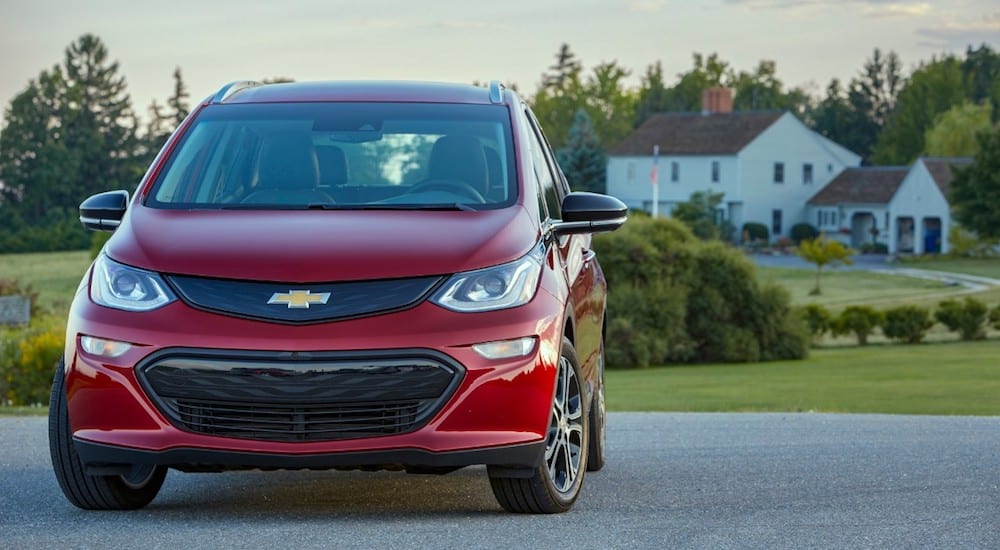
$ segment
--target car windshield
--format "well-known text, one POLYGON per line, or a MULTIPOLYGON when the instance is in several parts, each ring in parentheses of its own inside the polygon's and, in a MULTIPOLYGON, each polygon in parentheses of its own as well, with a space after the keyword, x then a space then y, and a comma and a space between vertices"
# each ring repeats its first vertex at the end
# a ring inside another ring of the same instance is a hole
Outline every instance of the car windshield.
POLYGON ((174 209, 437 209, 480 210, 511 205, 516 197, 510 118, 505 106, 496 105, 410 103, 311 103, 211 104, 201 112, 160 173, 145 203, 150 207, 174 209))

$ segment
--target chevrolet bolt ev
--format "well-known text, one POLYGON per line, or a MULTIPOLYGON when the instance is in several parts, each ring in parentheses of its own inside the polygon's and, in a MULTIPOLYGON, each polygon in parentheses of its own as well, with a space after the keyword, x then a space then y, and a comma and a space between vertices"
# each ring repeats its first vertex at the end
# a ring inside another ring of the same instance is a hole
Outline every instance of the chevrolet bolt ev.
POLYGON ((525 101, 495 82, 488 87, 423 83, 301 83, 270 85, 242 82, 228 85, 198 106, 173 134, 133 194, 117 190, 92 196, 80 205, 81 222, 90 229, 114 232, 80 284, 68 320, 65 360, 53 379, 49 432, 53 470, 68 501, 83 509, 135 509, 154 499, 169 469, 198 473, 240 469, 403 469, 412 473, 447 473, 469 465, 484 465, 499 505, 514 513, 566 512, 579 496, 586 471, 598 471, 605 464, 604 335, 607 284, 591 246, 591 233, 616 229, 626 221, 626 206, 612 197, 571 191, 525 101))

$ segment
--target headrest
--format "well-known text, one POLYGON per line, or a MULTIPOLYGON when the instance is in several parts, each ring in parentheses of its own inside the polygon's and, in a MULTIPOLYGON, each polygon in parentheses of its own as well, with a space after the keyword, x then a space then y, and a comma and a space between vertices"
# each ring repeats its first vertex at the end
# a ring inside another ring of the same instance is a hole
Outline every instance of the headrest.
POLYGON ((304 134, 276 134, 263 144, 258 163, 258 189, 269 188, 315 188, 319 182, 316 155, 310 138, 304 134))
POLYGON ((435 142, 430 156, 428 173, 429 179, 457 180, 466 183, 485 196, 489 191, 489 183, 486 157, 483 148, 478 139, 470 136, 443 136, 435 142))
POLYGON ((318 163, 320 179, 320 185, 331 186, 341 186, 346 184, 349 178, 349 171, 346 156, 344 152, 340 147, 334 146, 319 146, 315 148, 318 163))

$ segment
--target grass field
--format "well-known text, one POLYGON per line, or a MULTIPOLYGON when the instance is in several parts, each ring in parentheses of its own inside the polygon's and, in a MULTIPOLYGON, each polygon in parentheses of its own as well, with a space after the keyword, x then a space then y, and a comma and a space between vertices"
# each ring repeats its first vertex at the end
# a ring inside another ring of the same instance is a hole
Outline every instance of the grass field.
POLYGON ((617 411, 713 411, 824 412, 964 415, 1000 415, 1000 340, 973 342, 954 342, 918 345, 882 345, 814 350, 808 360, 735 365, 706 365, 661 367, 642 370, 609 370, 607 374, 607 395, 609 409, 617 411))
POLYGON ((33 289, 39 293, 39 305, 52 313, 63 314, 67 312, 77 286, 90 263, 89 252, 85 251, 14 254, 0 255, 0 278, 10 278, 17 279, 26 284, 30 284, 33 289))
POLYGON ((890 305, 924 299, 940 300, 959 293, 963 289, 936 281, 851 270, 824 270, 821 282, 822 295, 814 296, 809 294, 815 285, 815 271, 806 269, 758 267, 758 280, 765 282, 773 282, 785 287, 790 293, 793 303, 802 305, 812 303, 820 304, 835 310, 847 305, 860 303, 876 305, 890 305))
POLYGON ((909 268, 933 270, 969 274, 1000 279, 1000 258, 976 258, 921 257, 917 258, 907 258, 902 261, 902 265, 909 268))

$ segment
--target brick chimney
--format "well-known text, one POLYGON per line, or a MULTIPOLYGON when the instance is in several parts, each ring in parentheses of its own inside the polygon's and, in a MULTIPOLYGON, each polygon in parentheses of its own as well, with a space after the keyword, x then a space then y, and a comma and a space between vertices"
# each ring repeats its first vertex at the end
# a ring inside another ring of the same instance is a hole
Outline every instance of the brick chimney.
POLYGON ((733 109, 733 103, 731 91, 727 88, 717 87, 713 87, 704 90, 702 96, 702 115, 731 113, 733 109))

